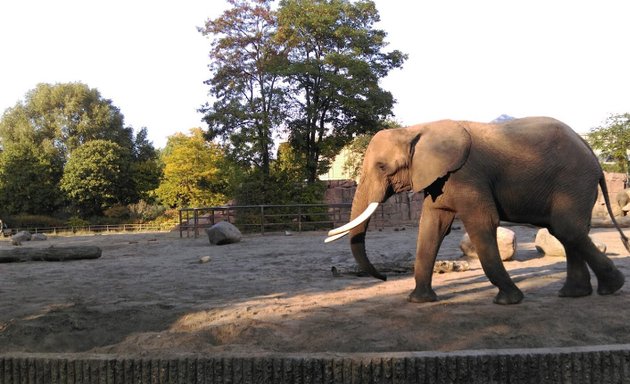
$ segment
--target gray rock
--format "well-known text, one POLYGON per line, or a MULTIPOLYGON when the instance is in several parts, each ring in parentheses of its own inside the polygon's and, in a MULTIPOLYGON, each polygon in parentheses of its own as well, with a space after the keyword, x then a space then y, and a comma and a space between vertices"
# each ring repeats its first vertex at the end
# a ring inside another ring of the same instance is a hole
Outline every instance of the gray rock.
POLYGON ((32 237, 32 235, 27 231, 20 231, 11 237, 12 241, 19 243, 26 241, 30 241, 32 237))
MULTIPOLYGON (((566 257, 565 249, 558 239, 553 236, 549 232, 546 228, 541 228, 536 235, 535 242, 535 246, 538 252, 546 256, 555 257, 566 257)), ((607 249, 607 245, 601 242, 595 241, 591 238, 591 239, 600 252, 605 253, 607 249)))
POLYGON ((47 236, 45 234, 41 233, 36 233, 31 235, 31 240, 34 241, 43 241, 47 240, 47 236))
POLYGON ((232 224, 226 221, 222 221, 213 225, 212 227, 205 229, 208 236, 210 243, 214 245, 220 245, 236 243, 240 241, 242 237, 241 232, 232 224))
MULTIPOLYGON (((511 260, 516 252, 517 244, 516 236, 513 230, 502 227, 497 227, 497 240, 500 256, 503 261, 511 260)), ((478 258, 478 254, 467 233, 465 233, 460 243, 460 248, 466 257, 478 258)))

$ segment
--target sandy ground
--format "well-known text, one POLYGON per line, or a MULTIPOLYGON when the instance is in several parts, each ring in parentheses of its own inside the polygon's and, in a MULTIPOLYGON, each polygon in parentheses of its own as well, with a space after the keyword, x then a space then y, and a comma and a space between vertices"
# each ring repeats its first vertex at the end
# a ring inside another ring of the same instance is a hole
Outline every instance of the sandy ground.
MULTIPOLYGON (((388 282, 348 275, 333 277, 331 266, 348 265, 352 258, 347 239, 324 245, 325 232, 246 236, 240 244, 211 246, 205 237, 180 239, 177 233, 162 233, 60 237, 41 242, 24 243, 23 248, 89 244, 101 246, 104 255, 99 259, 63 262, 33 262, 0 264, 0 352, 61 352, 153 356, 194 353, 325 352, 444 351, 493 348, 549 347, 630 343, 630 284, 612 296, 591 296, 574 300, 556 296, 565 276, 565 259, 540 256, 534 249, 535 228, 510 227, 518 233, 519 250, 515 260, 505 263, 511 275, 526 296, 520 305, 501 306, 491 303, 497 291, 486 279, 477 261, 471 261, 470 271, 436 274, 433 283, 441 301, 425 304, 410 304, 405 299, 415 284, 411 273, 390 273, 388 282), (203 255, 211 258, 206 264, 198 261, 203 255)), ((414 253, 417 227, 408 227, 369 232, 367 248, 373 262, 408 257, 414 253)), ((608 254, 626 275, 630 277, 630 260, 613 229, 593 229, 592 236, 608 245, 608 254)), ((457 247, 464 231, 454 230, 443 245, 439 258, 457 258, 462 254, 457 247)), ((0 241, 0 248, 11 248, 9 241, 0 241)))

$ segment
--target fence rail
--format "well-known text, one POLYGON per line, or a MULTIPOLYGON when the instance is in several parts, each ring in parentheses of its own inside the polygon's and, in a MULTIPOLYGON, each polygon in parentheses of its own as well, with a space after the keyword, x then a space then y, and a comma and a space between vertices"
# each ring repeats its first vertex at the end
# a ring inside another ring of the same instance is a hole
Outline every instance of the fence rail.
POLYGON ((306 204, 284 205, 260 205, 226 206, 179 209, 179 226, 180 238, 184 235, 198 237, 201 229, 210 227, 220 221, 227 221, 238 226, 243 232, 258 232, 262 234, 266 232, 290 230, 299 232, 309 230, 329 229, 346 222, 350 216, 351 204, 306 204))
POLYGON ((11 234, 21 231, 27 231, 31 233, 57 234, 80 233, 87 232, 92 233, 115 232, 138 232, 167 231, 171 229, 175 226, 175 223, 170 223, 166 224, 127 224, 105 225, 68 226, 46 227, 28 227, 30 226, 11 228, 11 234))

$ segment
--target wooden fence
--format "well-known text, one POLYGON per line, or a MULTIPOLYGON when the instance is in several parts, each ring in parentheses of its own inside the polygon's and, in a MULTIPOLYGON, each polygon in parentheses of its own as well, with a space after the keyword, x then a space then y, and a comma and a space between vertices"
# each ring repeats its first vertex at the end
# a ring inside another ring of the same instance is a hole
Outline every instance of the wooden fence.
POLYGON ((172 229, 175 225, 175 223, 169 223, 165 224, 127 224, 105 225, 68 226, 46 227, 27 227, 11 228, 10 233, 5 233, 5 236, 13 234, 22 231, 27 231, 31 233, 39 233, 59 235, 74 233, 96 233, 119 232, 148 232, 167 231, 172 229))
POLYGON ((238 226, 242 232, 257 232, 261 233, 283 231, 300 231, 330 229, 336 226, 347 222, 350 215, 351 203, 342 204, 312 204, 227 206, 179 209, 179 224, 180 238, 184 235, 198 237, 201 229, 208 228, 220 221, 227 221, 238 226))

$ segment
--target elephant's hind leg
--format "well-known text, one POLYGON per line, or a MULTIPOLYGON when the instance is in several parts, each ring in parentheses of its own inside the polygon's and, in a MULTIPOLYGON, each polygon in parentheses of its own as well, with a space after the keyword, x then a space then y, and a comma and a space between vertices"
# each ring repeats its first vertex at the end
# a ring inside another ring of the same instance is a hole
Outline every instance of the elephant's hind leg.
POLYGON ((563 287, 559 290, 558 295, 561 297, 578 297, 587 296, 592 293, 592 288, 590 280, 590 273, 586 263, 580 254, 581 250, 565 245, 565 249, 567 265, 567 276, 563 287))
POLYGON ((597 249, 588 235, 585 229, 574 228, 574 231, 555 228, 550 231, 564 245, 567 258, 567 280, 558 295, 565 297, 576 297, 590 295, 592 291, 590 280, 590 274, 586 265, 592 269, 598 280, 598 287, 597 292, 601 295, 605 295, 614 293, 624 285, 625 279, 624 275, 620 272, 609 258, 597 249))

